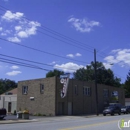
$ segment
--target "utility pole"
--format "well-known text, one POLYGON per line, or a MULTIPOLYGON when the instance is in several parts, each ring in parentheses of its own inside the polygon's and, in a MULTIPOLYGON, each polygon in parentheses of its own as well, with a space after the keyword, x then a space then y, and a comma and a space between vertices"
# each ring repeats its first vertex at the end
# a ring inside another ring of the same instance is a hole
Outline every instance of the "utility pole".
POLYGON ((95 92, 96 96, 95 94, 96 102, 96 111, 97 117, 99 115, 98 110, 98 97, 97 84, 97 68, 96 55, 96 49, 94 49, 94 63, 95 77, 95 92))

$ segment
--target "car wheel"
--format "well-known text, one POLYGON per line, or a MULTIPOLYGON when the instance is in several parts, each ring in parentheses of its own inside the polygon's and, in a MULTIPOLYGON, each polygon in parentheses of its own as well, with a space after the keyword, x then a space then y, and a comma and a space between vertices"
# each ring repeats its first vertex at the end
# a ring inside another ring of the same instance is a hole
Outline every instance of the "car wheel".
POLYGON ((113 114, 115 113, 111 113, 111 116, 115 115, 113 114))
POLYGON ((118 114, 119 115, 121 115, 120 111, 118 114))
POLYGON ((105 116, 106 116, 106 114, 102 114, 105 116))
POLYGON ((3 120, 4 117, 0 117, 0 120, 3 120))

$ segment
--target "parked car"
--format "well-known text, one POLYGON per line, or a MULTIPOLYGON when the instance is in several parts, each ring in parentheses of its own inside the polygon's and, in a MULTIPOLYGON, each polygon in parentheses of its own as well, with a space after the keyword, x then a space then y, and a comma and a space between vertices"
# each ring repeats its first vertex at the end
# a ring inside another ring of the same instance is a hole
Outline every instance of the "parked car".
POLYGON ((106 116, 108 114, 112 115, 117 114, 119 114, 120 116, 121 112, 121 108, 118 106, 110 106, 106 107, 103 111, 103 115, 106 116))
POLYGON ((1 108, 0 111, 0 119, 2 119, 6 116, 7 112, 5 108, 1 108))
POLYGON ((125 106, 121 107, 121 113, 127 114, 130 113, 130 106, 125 106))

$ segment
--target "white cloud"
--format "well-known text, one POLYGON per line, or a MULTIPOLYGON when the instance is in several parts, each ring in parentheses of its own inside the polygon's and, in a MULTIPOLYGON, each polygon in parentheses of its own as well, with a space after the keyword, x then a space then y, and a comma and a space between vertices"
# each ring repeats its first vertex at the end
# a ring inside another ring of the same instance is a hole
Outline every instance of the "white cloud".
POLYGON ((78 57, 82 56, 82 54, 78 53, 74 54, 67 54, 66 56, 71 58, 78 57))
POLYGON ((7 12, 2 16, 2 20, 3 19, 8 21, 17 20, 21 19, 24 15, 24 14, 19 12, 13 13, 12 12, 8 10, 9 11, 5 11, 7 12))
POLYGON ((73 58, 75 56, 72 54, 68 54, 65 56, 73 58))
POLYGON ((0 31, 4 30, 2 29, 4 28, 0 27, 0 31))
POLYGON ((52 65, 56 64, 56 61, 54 61, 49 64, 52 65))
POLYGON ((103 63, 103 65, 104 65, 106 69, 111 69, 113 67, 112 64, 108 63, 103 63))
POLYGON ((115 49, 117 50, 113 50, 111 51, 112 55, 105 57, 104 59, 107 63, 111 63, 120 65, 121 67, 130 66, 130 49, 115 49))
POLYGON ((20 26, 15 26, 15 30, 17 31, 22 30, 22 27, 20 26))
POLYGON ((8 39, 9 41, 18 43, 22 41, 18 38, 16 37, 9 37, 8 39))
POLYGON ((5 33, 1 33, 1 36, 6 36, 8 34, 5 33))
POLYGON ((27 38, 32 35, 36 35, 37 29, 37 28, 41 26, 42 25, 38 22, 34 21, 28 21, 28 20, 24 18, 24 13, 18 12, 14 13, 8 10, 9 11, 6 11, 4 15, 0 18, 2 19, 1 21, 1 25, 6 23, 6 26, 4 26, 4 30, 2 27, 1 34, 3 36, 7 36, 7 38, 9 41, 16 42, 18 43, 19 41, 20 43, 23 38, 27 38), (18 21, 17 23, 13 21, 17 20, 18 21))
POLYGON ((85 66, 76 64, 71 62, 67 62, 69 63, 59 65, 57 64, 53 67, 59 69, 60 69, 65 72, 70 72, 71 73, 76 71, 77 69, 82 68, 84 67, 85 69, 85 66))
POLYGON ((4 0, 2 1, 8 2, 10 0, 4 0))
POLYGON ((75 56, 79 57, 83 55, 79 53, 77 53, 76 52, 75 56))
POLYGON ((12 72, 7 72, 6 75, 11 76, 15 76, 23 72, 19 71, 10 71, 12 72))
POLYGON ((79 19, 72 17, 67 21, 71 23, 73 27, 75 27, 76 30, 81 32, 84 33, 84 32, 88 32, 92 31, 94 26, 98 26, 101 24, 99 22, 95 21, 90 21, 86 19, 79 19))
POLYGON ((28 35, 25 31, 21 31, 17 33, 17 37, 18 36, 21 38, 27 38, 28 36, 28 35))
POLYGON ((20 67, 13 65, 15 66, 11 66, 11 69, 18 69, 20 67))

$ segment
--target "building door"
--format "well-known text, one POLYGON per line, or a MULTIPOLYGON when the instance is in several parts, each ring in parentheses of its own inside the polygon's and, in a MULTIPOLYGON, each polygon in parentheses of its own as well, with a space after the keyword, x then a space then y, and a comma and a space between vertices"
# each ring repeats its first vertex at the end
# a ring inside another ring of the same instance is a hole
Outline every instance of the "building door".
POLYGON ((68 115, 72 115, 72 102, 68 102, 68 115))
POLYGON ((64 102, 59 102, 58 105, 58 115, 64 115, 64 102))
POLYGON ((10 101, 9 103, 8 101, 8 112, 11 112, 11 106, 12 106, 10 101))

